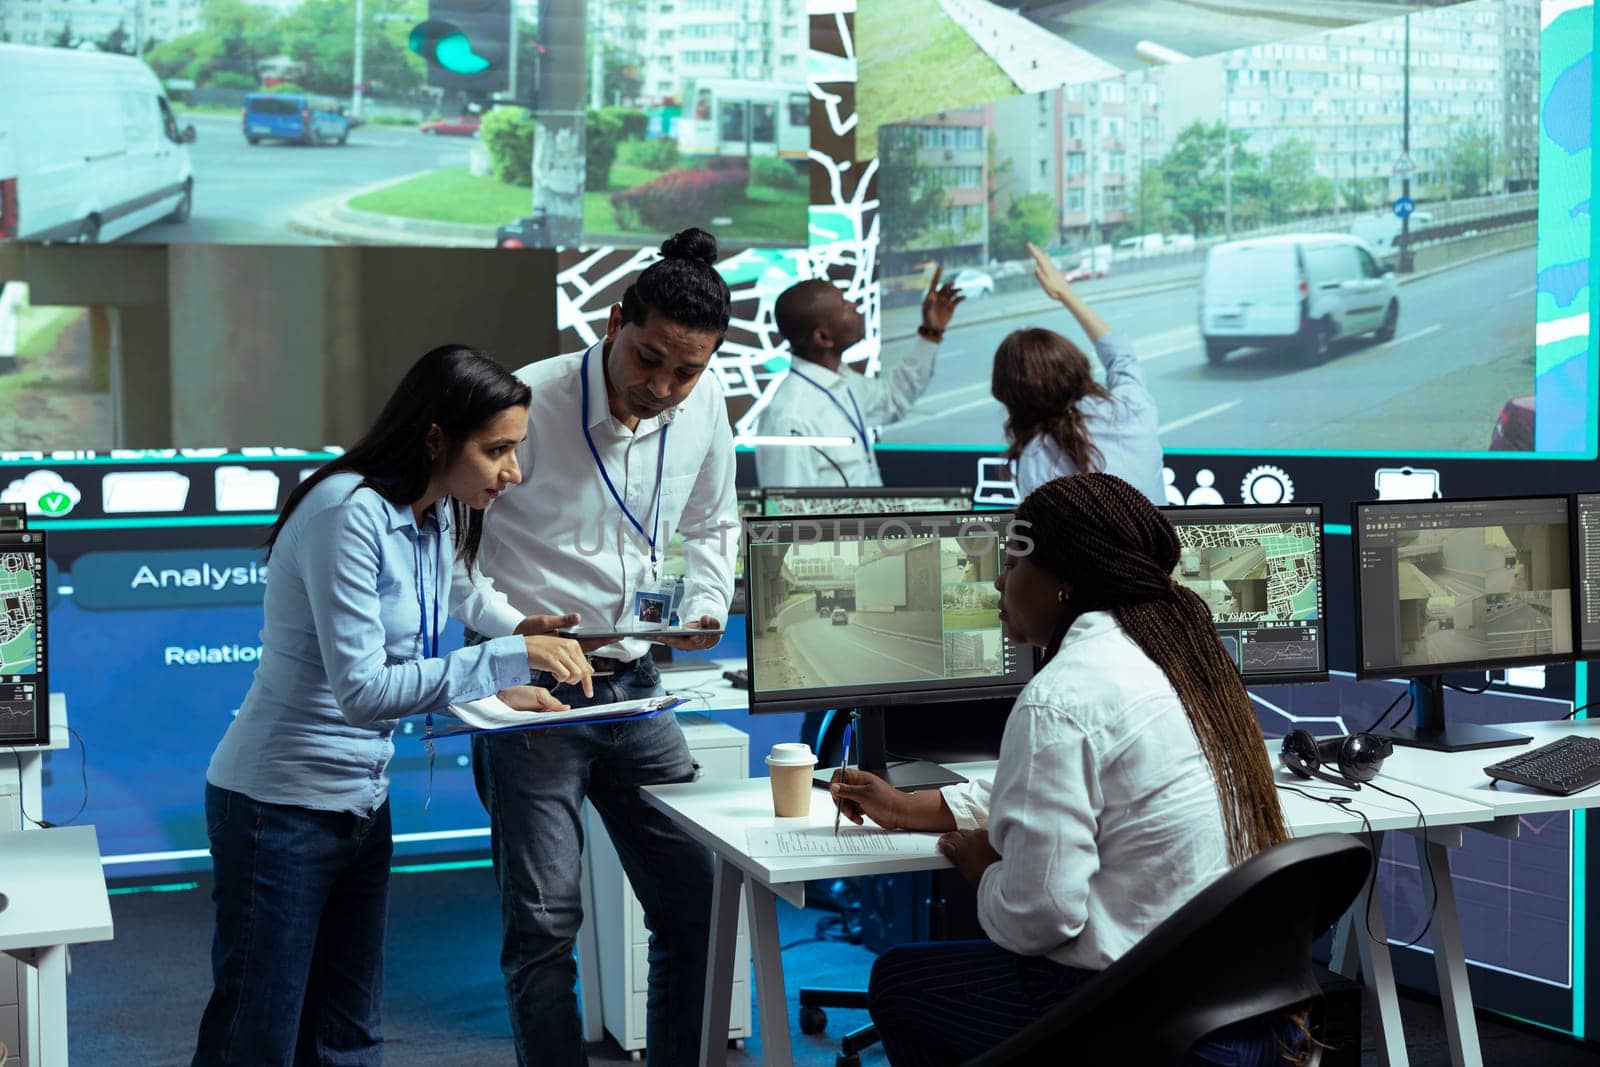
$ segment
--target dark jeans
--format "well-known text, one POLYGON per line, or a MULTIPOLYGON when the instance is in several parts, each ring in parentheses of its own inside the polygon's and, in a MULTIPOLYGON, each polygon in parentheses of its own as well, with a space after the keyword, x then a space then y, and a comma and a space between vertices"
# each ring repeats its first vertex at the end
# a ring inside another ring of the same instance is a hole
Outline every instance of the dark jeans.
MULTIPOLYGON (((698 1059, 708 949, 712 867, 710 854, 640 797, 640 786, 693 781, 698 771, 673 714, 660 714, 651 719, 474 736, 473 767, 479 795, 490 816, 494 867, 501 894, 503 935, 501 963, 519 1064, 586 1064, 586 1051, 577 1009, 574 943, 582 918, 580 887, 583 800, 589 800, 604 822, 650 929, 646 1056, 649 1065, 690 1064, 698 1059)), ((592 702, 573 686, 555 686, 548 674, 536 673, 532 679, 575 707, 649 696, 661 692, 659 672, 646 657, 622 674, 595 678, 592 702)), ((625 922, 627 917, 606 915, 604 921, 625 922)))
MULTIPOLYGON (((1038 1019, 1097 975, 1096 971, 1067 967, 1046 958, 1018 956, 986 940, 901 946, 885 953, 874 963, 868 988, 869 1010, 892 1067, 960 1064, 993 1047, 1038 1019)), ((1290 1048, 1298 1046, 1298 1030, 1284 1019, 1273 1023, 1251 1020, 1209 1035, 1191 1050, 1185 1067, 1263 1067, 1283 1063, 1274 1029, 1290 1048)))
POLYGON ((382 1063, 381 1005, 388 880, 392 850, 390 811, 387 802, 370 817, 264 803, 206 784, 206 817, 214 868, 213 898, 218 913, 212 952, 214 988, 201 1022, 193 1067, 241 1064, 335 1067, 366 1067, 382 1063))

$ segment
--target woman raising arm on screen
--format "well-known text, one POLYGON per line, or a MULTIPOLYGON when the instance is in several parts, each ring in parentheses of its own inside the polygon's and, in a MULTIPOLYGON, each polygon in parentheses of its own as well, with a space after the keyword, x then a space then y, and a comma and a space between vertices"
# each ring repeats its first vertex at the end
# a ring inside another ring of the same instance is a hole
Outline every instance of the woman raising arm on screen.
MULTIPOLYGON (((575 642, 550 636, 510 636, 445 654, 437 647, 452 600, 467 591, 452 589, 452 559, 475 562, 485 507, 507 486, 520 480, 515 447, 525 437, 530 389, 487 357, 461 346, 431 350, 409 370, 367 434, 343 456, 325 465, 294 490, 269 536, 261 657, 251 687, 213 756, 207 773, 206 818, 215 875, 214 989, 201 1021, 194 1065, 380 1064, 383 952, 391 842, 387 774, 396 719, 496 693, 513 707, 530 712, 563 708, 544 690, 527 684, 534 668, 590 689, 592 672, 575 642)), ((528 618, 520 632, 545 633, 577 617, 528 618)))
MULTIPOLYGON (((1171 580, 1180 548, 1170 523, 1135 488, 1110 475, 1093 473, 1053 480, 1033 492, 1017 510, 1017 531, 1033 544, 1014 537, 997 582, 1002 623, 1012 640, 1045 649, 1045 665, 1019 696, 1006 725, 993 781, 906 795, 866 772, 841 771, 830 788, 845 816, 893 828, 948 831, 939 846, 978 891, 978 916, 989 941, 902 947, 878 958, 869 985, 869 1007, 892 1064, 960 1063, 1035 1020, 1116 959, 1228 867, 1288 837, 1261 734, 1240 678, 1215 634, 1209 610, 1196 595, 1171 580), (968 1010, 981 994, 986 1011, 968 1010)), ((1229 1054, 1277 1048, 1266 1025, 1228 1038, 1229 1054)))
POLYGON ((1013 331, 997 346, 990 389, 1007 411, 1006 432, 1020 494, 1025 497, 1040 485, 1057 477, 1088 471, 1103 471, 1127 480, 1157 505, 1165 502, 1156 404, 1145 383, 1143 370, 1130 347, 1081 297, 1045 253, 1029 243, 1040 288, 1069 311, 1090 340, 1105 371, 1105 385, 1095 382, 1088 358, 1069 338, 1048 329, 1030 328, 1013 331))

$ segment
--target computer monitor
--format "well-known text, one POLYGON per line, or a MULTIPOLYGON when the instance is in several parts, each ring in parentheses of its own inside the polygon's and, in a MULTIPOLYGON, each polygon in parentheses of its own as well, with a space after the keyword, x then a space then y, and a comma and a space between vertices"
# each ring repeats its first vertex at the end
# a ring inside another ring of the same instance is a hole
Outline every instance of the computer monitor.
POLYGON ((48 745, 50 739, 48 681, 46 654, 46 562, 44 533, 21 530, 0 530, 0 747, 12 748, 48 745))
POLYGON ((1531 739, 1487 726, 1445 723, 1442 674, 1448 671, 1477 671, 1571 660, 1575 656, 1571 505, 1566 495, 1491 499, 1364 502, 1353 504, 1352 525, 1356 573, 1357 677, 1410 677, 1415 724, 1388 732, 1394 742, 1450 751, 1523 743, 1531 739))
POLYGON ((1004 555, 1011 513, 905 513, 865 516, 796 516, 746 522, 747 638, 752 713, 854 708, 859 715, 859 764, 902 788, 925 788, 962 779, 932 764, 890 763, 883 748, 883 708, 935 702, 1014 697, 1033 675, 1033 649, 1009 640, 998 617, 999 597, 994 585, 1004 555))
POLYGON ((970 486, 936 486, 932 487, 859 487, 768 488, 764 492, 764 516, 771 517, 802 515, 839 515, 903 513, 972 512, 974 491, 970 486))
MULTIPOLYGON (((662 554, 661 573, 663 578, 674 581, 673 610, 677 610, 684 600, 684 580, 687 571, 686 544, 682 534, 675 530, 662 554)), ((700 669, 708 665, 711 653, 700 655, 689 653, 678 655, 667 645, 653 644, 650 650, 651 659, 663 670, 700 669)), ((736 494, 738 514, 741 526, 728 530, 726 536, 738 546, 744 519, 761 516, 762 489, 737 489, 736 494)), ((730 616, 745 613, 744 572, 744 557, 741 550, 735 561, 734 585, 729 606, 730 616)))
POLYGON ((1577 617, 1580 657, 1585 659, 1600 656, 1600 493, 1581 493, 1576 496, 1576 536, 1578 552, 1578 594, 1577 617))
MULTIPOLYGON (((661 569, 663 577, 682 580, 686 572, 685 542, 681 534, 675 530, 662 554, 661 569)), ((736 493, 739 520, 761 516, 763 491, 759 489, 738 489, 736 493)), ((736 580, 743 580, 743 561, 742 554, 736 564, 736 580)), ((741 536, 738 528, 727 531, 729 538, 736 540, 741 536)))
POLYGON ((1162 509, 1177 531, 1181 556, 1172 578, 1197 593, 1210 609, 1217 634, 1247 684, 1279 684, 1328 680, 1324 599, 1324 557, 1321 504, 1295 504, 1277 506, 1170 507, 1162 509))

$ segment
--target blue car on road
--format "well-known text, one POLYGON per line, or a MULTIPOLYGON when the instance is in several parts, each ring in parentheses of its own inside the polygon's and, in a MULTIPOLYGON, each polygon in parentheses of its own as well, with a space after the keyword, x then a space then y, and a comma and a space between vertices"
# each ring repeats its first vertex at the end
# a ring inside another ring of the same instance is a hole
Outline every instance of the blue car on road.
POLYGON ((246 96, 242 118, 244 136, 252 146, 266 139, 298 142, 309 145, 332 143, 342 145, 346 143, 352 123, 339 106, 300 94, 255 93, 246 96))

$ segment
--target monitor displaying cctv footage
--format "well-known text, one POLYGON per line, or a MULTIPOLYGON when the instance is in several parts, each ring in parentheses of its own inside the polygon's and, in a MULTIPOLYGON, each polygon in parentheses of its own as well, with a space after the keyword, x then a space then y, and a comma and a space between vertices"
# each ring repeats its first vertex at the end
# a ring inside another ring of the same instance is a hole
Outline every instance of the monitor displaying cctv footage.
MULTIPOLYGON (((1317 454, 1526 454, 1543 459, 1593 459, 1597 428, 1596 355, 1590 327, 1590 13, 1587 7, 1542 18, 1540 4, 1510 0, 1459 3, 1363 5, 1378 18, 1325 29, 1280 20, 1280 33, 1191 51, 1140 70, 1131 62, 1072 83, 956 110, 936 106, 878 128, 879 187, 905 190, 883 201, 884 320, 910 323, 885 333, 885 359, 911 348, 918 300, 936 261, 970 300, 953 319, 946 343, 992 351, 1001 335, 964 315, 976 300, 1018 309, 1008 326, 1058 329, 1098 362, 1068 313, 1041 302, 1024 242, 1044 248, 1071 284, 1136 356, 1159 412, 1167 449, 1317 454)), ((1006 412, 987 396, 988 359, 940 366, 916 419, 883 429, 888 444, 996 445, 1006 412)), ((1025 5, 1034 21, 1077 26, 1133 4, 1025 5)))
POLYGON ((753 711, 811 710, 853 704, 887 705, 1014 696, 1033 675, 1033 650, 1009 639, 1002 625, 994 582, 1003 561, 1010 513, 991 513, 840 516, 752 520, 746 524, 750 704, 753 711))

